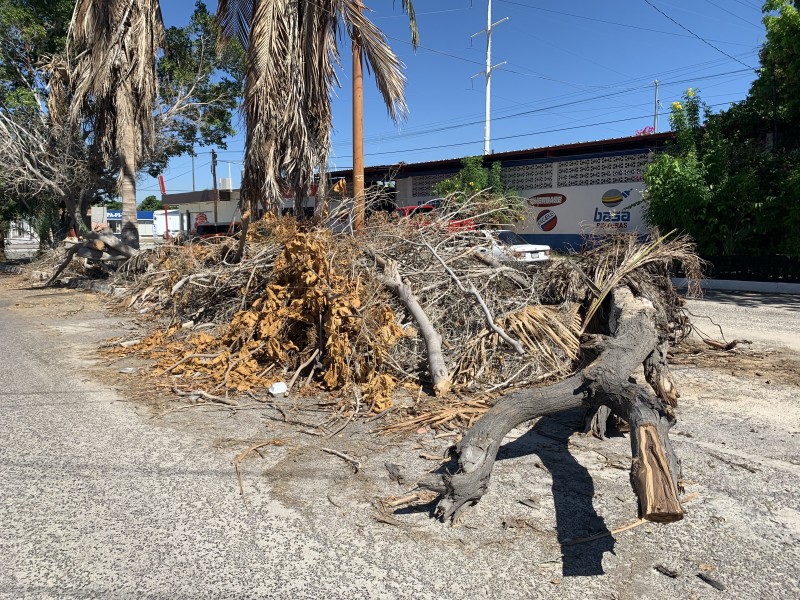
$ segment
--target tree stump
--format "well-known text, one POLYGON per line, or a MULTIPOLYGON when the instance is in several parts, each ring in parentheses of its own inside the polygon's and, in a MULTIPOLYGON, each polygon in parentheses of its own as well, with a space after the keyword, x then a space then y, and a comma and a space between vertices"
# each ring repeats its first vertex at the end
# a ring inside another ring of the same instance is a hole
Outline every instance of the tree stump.
MULTIPOLYGON (((683 513, 678 499, 680 464, 669 441, 668 432, 673 421, 661 394, 655 396, 649 387, 629 382, 630 374, 656 352, 660 343, 655 321, 655 311, 650 300, 635 296, 629 288, 620 285, 609 297, 608 324, 609 336, 593 336, 593 351, 599 352, 596 358, 579 373, 552 385, 513 392, 501 398, 465 435, 458 447, 459 471, 452 475, 432 474, 419 483, 420 487, 435 491, 441 496, 435 512, 443 520, 458 521, 466 509, 478 502, 488 488, 492 468, 503 439, 511 429, 531 419, 580 407, 595 408, 603 405, 630 424, 632 457, 631 478, 633 489, 638 498, 640 517, 657 522, 670 522, 682 519, 683 513)), ((650 359, 651 371, 659 381, 670 379, 659 360, 650 359)), ((666 366, 666 352, 662 355, 666 366)))

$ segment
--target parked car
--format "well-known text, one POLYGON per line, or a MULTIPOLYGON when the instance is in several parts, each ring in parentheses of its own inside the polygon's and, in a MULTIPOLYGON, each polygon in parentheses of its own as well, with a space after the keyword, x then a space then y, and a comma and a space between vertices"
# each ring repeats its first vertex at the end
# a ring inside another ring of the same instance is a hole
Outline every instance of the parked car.
MULTIPOLYGON (((435 220, 436 216, 429 218, 423 216, 430 213, 435 213, 438 209, 438 205, 433 203, 400 207, 395 209, 396 214, 401 218, 414 218, 417 223, 427 225, 435 220)), ((470 218, 462 219, 449 219, 446 224, 448 230, 453 232, 462 231, 471 231, 476 229, 476 224, 474 219, 470 218)))
POLYGON ((483 234, 492 241, 492 246, 483 249, 499 260, 504 261, 514 261, 524 263, 530 263, 541 262, 549 260, 551 255, 551 248, 546 245, 539 245, 531 244, 515 232, 508 230, 482 230, 483 234))
POLYGON ((192 240, 203 240, 215 238, 236 236, 241 230, 241 225, 238 221, 234 223, 223 223, 217 224, 207 223, 198 225, 195 233, 192 237, 192 240))

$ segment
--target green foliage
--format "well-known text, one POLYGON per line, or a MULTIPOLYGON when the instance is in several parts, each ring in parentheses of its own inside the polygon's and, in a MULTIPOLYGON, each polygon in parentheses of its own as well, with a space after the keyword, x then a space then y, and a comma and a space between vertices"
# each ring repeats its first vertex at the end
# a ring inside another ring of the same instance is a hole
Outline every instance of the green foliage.
POLYGON ((466 157, 462 161, 462 168, 457 175, 434 186, 434 193, 465 216, 473 216, 480 222, 487 224, 505 225, 522 219, 524 207, 516 192, 507 188, 502 179, 501 166, 499 162, 493 162, 489 168, 483 166, 483 157, 466 157))
POLYGON ((673 103, 670 120, 677 141, 647 167, 644 178, 648 187, 646 197, 648 222, 664 230, 677 229, 692 236, 703 255, 743 254, 800 256, 800 52, 800 16, 797 0, 766 0, 765 11, 766 40, 760 54, 761 68, 747 98, 719 114, 712 114, 705 107, 696 92, 690 89, 680 103, 673 103))
POLYGON ((42 97, 46 83, 39 69, 39 64, 42 59, 63 50, 66 38, 66 33, 74 3, 70 0, 0 0, 0 109, 10 109, 33 106, 42 97))
POLYGON ((149 195, 139 204, 138 209, 144 211, 153 211, 163 209, 163 202, 154 195, 149 195))
POLYGON ((158 61, 159 91, 164 105, 161 152, 151 158, 146 167, 149 173, 154 176, 163 171, 170 157, 194 153, 195 146, 215 146, 226 149, 225 137, 236 134, 232 124, 233 115, 243 91, 244 65, 244 51, 238 42, 232 41, 224 45, 224 50, 218 54, 220 32, 218 24, 203 2, 198 0, 188 25, 184 27, 171 27, 166 30, 166 52, 158 61))

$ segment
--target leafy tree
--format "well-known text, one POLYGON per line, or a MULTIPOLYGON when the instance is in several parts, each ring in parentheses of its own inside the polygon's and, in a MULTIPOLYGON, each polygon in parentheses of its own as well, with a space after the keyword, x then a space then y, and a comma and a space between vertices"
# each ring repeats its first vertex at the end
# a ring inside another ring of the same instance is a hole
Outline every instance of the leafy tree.
POLYGON ((711 114, 703 105, 695 91, 689 89, 682 102, 672 104, 671 124, 676 137, 675 143, 647 167, 645 174, 648 221, 664 230, 675 228, 694 236, 701 254, 787 254, 800 257, 800 53, 800 17, 797 0, 768 0, 764 3, 766 40, 760 54, 761 68, 746 99, 717 114, 711 114))
POLYGON ((141 202, 138 208, 143 211, 153 211, 163 209, 163 202, 154 195, 149 195, 141 202))
POLYGON ((215 146, 226 149, 226 137, 236 134, 232 124, 233 115, 243 91, 244 65, 244 50, 238 41, 220 44, 220 27, 203 2, 198 0, 188 25, 181 27, 170 27, 165 31, 166 51, 158 62, 157 70, 161 108, 158 113, 156 122, 159 138, 155 151, 148 157, 146 168, 153 177, 164 170, 170 157, 186 154, 195 154, 195 146, 215 146))
POLYGON ((523 203, 516 192, 507 188, 502 179, 500 162, 493 162, 489 168, 484 167, 483 157, 477 156, 462 159, 462 167, 457 175, 434 186, 434 192, 457 211, 466 216, 473 216, 483 223, 492 224, 508 224, 522 219, 524 210, 523 203))
POLYGON ((65 46, 67 29, 75 0, 0 0, 0 109, 9 110, 41 104, 45 98, 46 80, 39 65, 44 58, 61 52, 65 46))

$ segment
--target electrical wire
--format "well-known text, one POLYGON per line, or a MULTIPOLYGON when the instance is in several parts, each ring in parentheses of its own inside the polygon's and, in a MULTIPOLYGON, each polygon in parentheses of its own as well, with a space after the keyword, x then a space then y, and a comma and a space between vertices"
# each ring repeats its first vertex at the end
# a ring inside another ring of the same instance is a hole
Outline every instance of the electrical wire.
MULTIPOLYGON (((652 117, 652 113, 649 114, 606 121, 546 130, 543 130, 496 137, 492 139, 495 141, 518 138, 573 130, 637 120, 652 117)), ((455 147, 473 144, 482 143, 484 139, 416 148, 377 152, 373 152, 365 153, 365 156, 374 156, 390 154, 405 153, 447 148, 455 147)), ((707 105, 710 108, 718 106, 729 106, 732 102, 724 102, 707 105)), ((352 155, 337 155, 336 158, 352 158, 352 155)))
POLYGON ((761 30, 761 26, 757 25, 754 23, 748 20, 717 4, 711 0, 704 0, 709 4, 728 14, 745 23, 760 30, 761 30))
MULTIPOLYGON (((627 24, 570 13, 525 4, 511 0, 497 0, 500 2, 539 11, 545 12, 596 22, 648 32, 681 37, 697 37, 695 34, 689 35, 643 27, 638 25, 627 24)), ((738 42, 731 42, 723 40, 711 40, 715 42, 736 45, 749 45, 738 42)))
POLYGON ((738 59, 711 43, 711 42, 700 36, 674 19, 655 5, 649 0, 644 0, 644 2, 650 6, 666 18, 679 27, 683 29, 699 40, 720 53, 751 70, 755 71, 754 68, 738 59))

